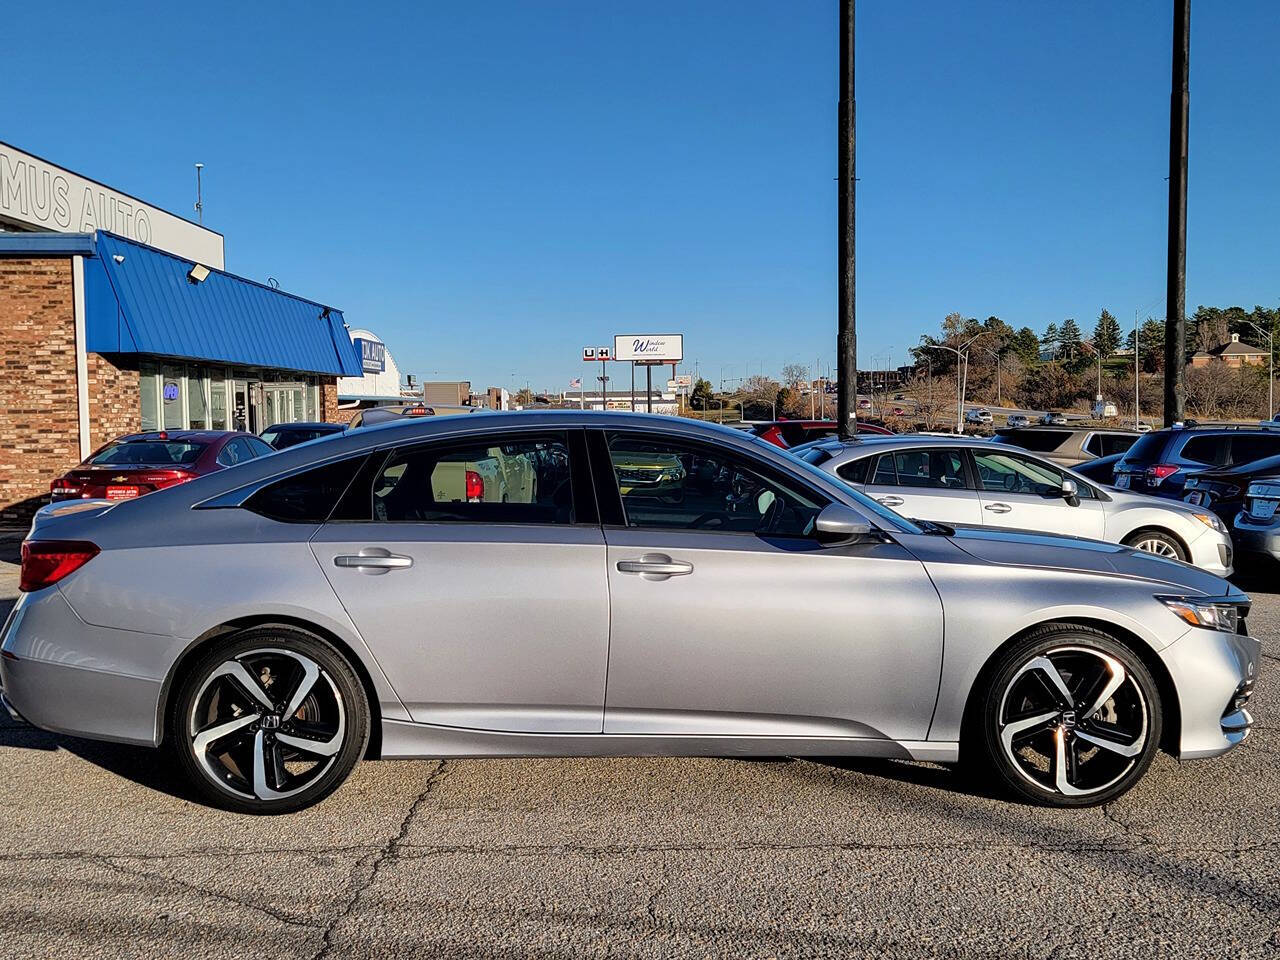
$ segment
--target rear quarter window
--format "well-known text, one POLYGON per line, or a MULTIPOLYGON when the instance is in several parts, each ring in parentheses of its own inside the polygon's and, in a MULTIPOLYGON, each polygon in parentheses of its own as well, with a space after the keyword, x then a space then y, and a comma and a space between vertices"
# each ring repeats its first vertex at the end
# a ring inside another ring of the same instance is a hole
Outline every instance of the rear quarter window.
POLYGON ((1183 459, 1199 463, 1216 465, 1226 463, 1226 454, 1230 437, 1223 435, 1201 435, 1189 438, 1184 444, 1178 455, 1183 459))
POLYGON ((997 431, 996 436, 997 441, 1008 443, 1032 452, 1051 452, 1059 448, 1073 433, 1069 430, 1021 429, 997 431))
POLYGON ((275 481, 251 496, 245 504, 246 508, 265 517, 283 522, 302 523, 324 523, 328 518, 366 458, 362 456, 325 465, 275 481))

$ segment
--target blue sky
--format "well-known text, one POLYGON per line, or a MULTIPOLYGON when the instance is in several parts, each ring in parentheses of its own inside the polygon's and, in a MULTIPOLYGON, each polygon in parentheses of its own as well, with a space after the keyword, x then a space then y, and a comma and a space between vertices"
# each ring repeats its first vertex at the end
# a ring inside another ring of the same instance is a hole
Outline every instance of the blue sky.
MULTIPOLYGON (((684 332, 687 362, 715 381, 801 362, 835 363, 835 0, 543 3, 320 4, 20 4, 5 12, 5 76, 0 138, 180 214, 191 215, 194 160, 205 162, 205 222, 226 235, 228 269, 343 308, 350 322, 380 332, 404 370, 424 378, 557 388, 584 372, 579 349, 620 332, 684 332)), ((902 361, 907 348, 951 310, 1037 328, 1073 315, 1087 331, 1103 305, 1129 323, 1136 307, 1163 314, 1171 4, 1165 0, 1060 3, 862 1, 858 13, 858 306, 861 366, 902 361)), ((1188 306, 1279 302, 1280 78, 1275 63, 1280 20, 1272 0, 1195 4, 1192 21, 1188 306)))

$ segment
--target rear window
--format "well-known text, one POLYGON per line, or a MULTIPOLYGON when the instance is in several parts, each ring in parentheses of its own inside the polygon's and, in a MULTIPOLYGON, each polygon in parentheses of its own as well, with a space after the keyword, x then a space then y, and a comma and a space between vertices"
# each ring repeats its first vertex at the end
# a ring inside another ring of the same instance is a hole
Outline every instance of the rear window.
POLYGON ((1157 462, 1163 453, 1169 435, 1164 432, 1154 432, 1141 435, 1135 443, 1127 450, 1123 459, 1127 462, 1157 462))
POLYGON ((171 464, 188 465, 196 460, 206 445, 201 443, 174 441, 147 440, 143 441, 125 441, 112 444, 89 459, 89 464, 133 465, 167 465, 171 464))
POLYGON ((281 479, 258 491, 245 504, 248 509, 274 520, 297 523, 323 523, 330 515, 365 459, 361 456, 351 459, 329 464, 281 479))
POLYGON ((858 484, 865 484, 869 466, 873 458, 867 457, 844 464, 837 468, 837 474, 845 481, 858 484))
POLYGON ((1098 455, 1104 457, 1126 452, 1135 443, 1135 437, 1131 435, 1119 434, 1102 434, 1097 436, 1100 442, 1101 451, 1098 455))
POLYGON ((1006 430, 997 431, 995 435, 997 441, 1011 444, 1033 452, 1050 452, 1057 449, 1062 443, 1072 435, 1072 431, 1067 430, 1020 429, 1006 430))

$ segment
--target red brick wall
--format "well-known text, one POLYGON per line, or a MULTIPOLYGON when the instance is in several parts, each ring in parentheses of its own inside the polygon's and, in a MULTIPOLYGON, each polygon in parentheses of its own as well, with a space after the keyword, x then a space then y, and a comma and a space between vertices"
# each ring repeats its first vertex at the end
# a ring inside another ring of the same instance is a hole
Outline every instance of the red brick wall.
POLYGON ((338 409, 336 378, 322 378, 320 391, 321 395, 321 420, 327 422, 341 422, 350 418, 340 417, 338 409))
POLYGON ((80 459, 72 269, 71 259, 0 259, 0 409, 0 523, 24 523, 47 498, 50 480, 80 459))
POLYGON ((87 357, 88 387, 90 416, 90 449, 96 449, 116 436, 141 431, 140 379, 137 369, 119 368, 110 360, 98 354, 90 353, 87 357))

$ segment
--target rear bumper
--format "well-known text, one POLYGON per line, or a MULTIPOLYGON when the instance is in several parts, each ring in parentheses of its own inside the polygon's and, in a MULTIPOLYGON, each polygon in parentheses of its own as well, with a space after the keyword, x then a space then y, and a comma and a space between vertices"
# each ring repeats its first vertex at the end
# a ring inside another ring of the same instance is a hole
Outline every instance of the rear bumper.
POLYGON ((1259 524, 1252 521, 1242 512, 1235 517, 1233 528, 1234 538, 1238 550, 1243 553, 1266 554, 1280 561, 1280 524, 1259 524))

